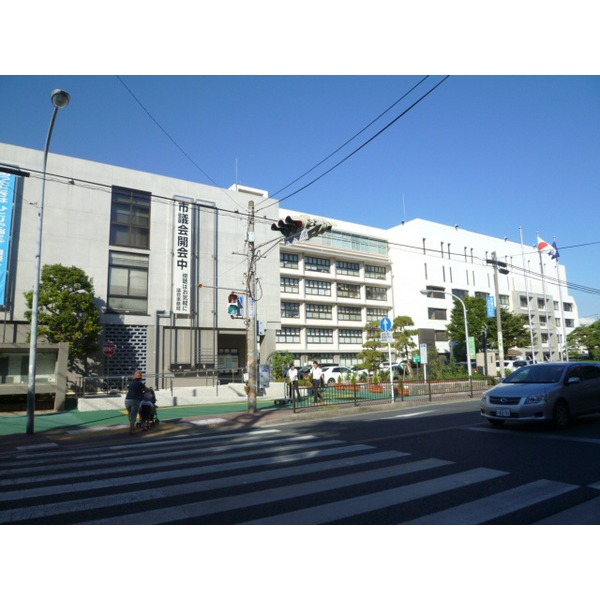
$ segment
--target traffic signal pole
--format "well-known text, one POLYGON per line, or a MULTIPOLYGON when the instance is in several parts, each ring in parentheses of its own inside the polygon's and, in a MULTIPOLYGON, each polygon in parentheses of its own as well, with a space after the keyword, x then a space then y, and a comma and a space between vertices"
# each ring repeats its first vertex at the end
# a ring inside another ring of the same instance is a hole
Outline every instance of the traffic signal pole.
POLYGON ((257 406, 257 329, 256 284, 256 266, 255 243, 254 220, 254 200, 249 200, 249 217, 247 235, 248 269, 247 280, 247 301, 246 305, 247 319, 247 361, 248 383, 248 412, 252 413, 256 412, 257 406))

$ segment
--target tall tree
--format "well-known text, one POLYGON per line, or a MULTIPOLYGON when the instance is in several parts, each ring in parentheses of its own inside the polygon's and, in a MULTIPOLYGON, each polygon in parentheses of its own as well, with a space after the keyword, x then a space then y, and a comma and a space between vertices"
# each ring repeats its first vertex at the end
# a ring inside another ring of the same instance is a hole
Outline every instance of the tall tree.
MULTIPOLYGON (((94 302, 94 289, 92 280, 80 269, 74 266, 68 267, 59 264, 43 265, 40 282, 38 329, 38 335, 51 343, 69 342, 69 366, 74 371, 77 361, 83 361, 87 365, 87 357, 97 352, 102 331, 99 309, 94 302)), ((28 308, 24 315, 31 323, 31 312, 33 291, 24 293, 28 308)))
POLYGON ((367 339, 363 344, 363 349, 359 354, 365 368, 370 371, 376 370, 381 362, 385 359, 385 355, 383 351, 384 344, 381 340, 381 334, 380 323, 377 321, 373 321, 366 324, 366 329, 367 339))
MULTIPOLYGON (((483 325, 487 325, 487 341, 488 349, 497 349, 497 322, 496 317, 487 318, 486 298, 466 296, 463 300, 466 308, 469 336, 474 338, 476 351, 482 350, 482 337, 483 325)), ((512 347, 530 347, 530 339, 526 315, 515 314, 500 307, 500 312, 502 328, 503 345, 505 349, 512 347)), ((454 343, 455 353, 460 359, 466 359, 464 311, 461 304, 455 299, 447 332, 449 338, 454 343)))
POLYGON ((569 347, 576 351, 579 348, 584 349, 588 356, 596 360, 600 359, 600 319, 591 324, 579 326, 567 335, 567 339, 569 347))
POLYGON ((413 337, 418 334, 418 330, 414 328, 414 322, 410 316, 397 316, 393 322, 393 334, 394 338, 393 347, 397 350, 397 355, 400 359, 405 361, 407 372, 411 374, 411 360, 412 356, 418 345, 413 341, 413 337))

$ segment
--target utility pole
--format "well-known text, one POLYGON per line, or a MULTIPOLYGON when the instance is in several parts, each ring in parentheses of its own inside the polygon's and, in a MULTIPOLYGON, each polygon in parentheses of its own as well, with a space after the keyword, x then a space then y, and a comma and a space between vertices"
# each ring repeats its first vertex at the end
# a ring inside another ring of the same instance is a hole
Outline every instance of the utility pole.
POLYGON ((247 290, 246 312, 247 316, 247 361, 248 383, 248 412, 253 414, 257 410, 257 340, 256 273, 255 239, 254 224, 254 200, 249 200, 249 216, 247 234, 248 259, 247 290))
POLYGON ((492 256, 494 271, 495 302, 496 306, 497 331, 498 341, 498 353, 501 379, 505 377, 504 357, 504 353, 501 318, 498 276, 498 263, 496 255, 496 252, 492 252, 492 256))

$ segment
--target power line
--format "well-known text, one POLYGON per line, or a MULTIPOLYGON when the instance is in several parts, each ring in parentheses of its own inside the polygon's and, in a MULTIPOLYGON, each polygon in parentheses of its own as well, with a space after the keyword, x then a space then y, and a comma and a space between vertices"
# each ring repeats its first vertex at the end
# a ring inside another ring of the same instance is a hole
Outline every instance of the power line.
POLYGON ((337 163, 313 180, 292 193, 285 196, 279 200, 280 203, 290 198, 309 187, 331 172, 361 150, 394 124, 417 105, 449 78, 449 76, 445 76, 443 79, 390 122, 353 151, 337 163))
POLYGON ((340 151, 351 142, 387 113, 411 93, 430 76, 425 76, 414 86, 363 128, 349 139, 307 171, 279 190, 270 195, 274 198, 283 191, 307 175, 340 151))

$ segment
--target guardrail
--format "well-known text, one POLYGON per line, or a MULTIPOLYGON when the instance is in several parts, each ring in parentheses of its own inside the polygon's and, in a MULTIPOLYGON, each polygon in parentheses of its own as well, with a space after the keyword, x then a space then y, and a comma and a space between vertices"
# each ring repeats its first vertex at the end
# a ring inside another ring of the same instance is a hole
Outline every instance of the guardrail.
POLYGON ((314 398, 312 387, 299 386, 299 398, 292 399, 289 386, 286 386, 286 398, 279 401, 279 403, 291 403, 295 412, 304 408, 311 407, 329 406, 347 403, 351 403, 357 406, 364 403, 385 402, 397 401, 401 402, 407 399, 431 402, 435 396, 466 394, 472 398, 475 391, 483 391, 489 387, 487 380, 460 379, 462 380, 417 381, 400 380, 393 383, 393 393, 389 381, 376 384, 359 382, 355 383, 342 382, 324 386, 319 389, 319 395, 314 398))

